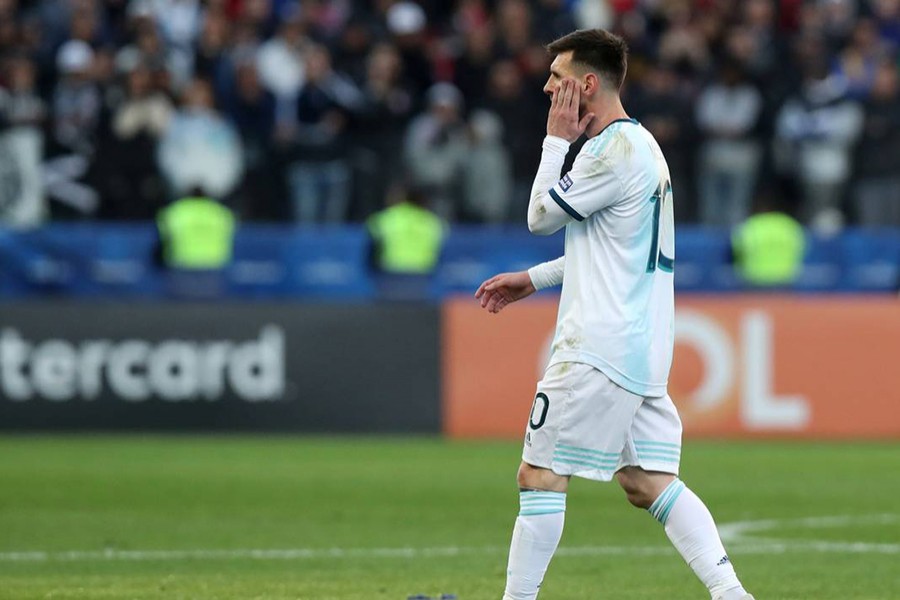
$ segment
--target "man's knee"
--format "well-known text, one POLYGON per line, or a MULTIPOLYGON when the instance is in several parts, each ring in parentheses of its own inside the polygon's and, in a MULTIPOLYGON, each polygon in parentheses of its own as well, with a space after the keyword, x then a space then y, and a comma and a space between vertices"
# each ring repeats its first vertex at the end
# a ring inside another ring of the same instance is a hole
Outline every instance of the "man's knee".
POLYGON ((533 466, 523 462, 520 465, 517 474, 517 482, 520 489, 528 489, 550 491, 563 492, 567 491, 568 477, 559 475, 548 469, 533 466))
POLYGON ((645 509, 649 508, 664 489, 674 479, 674 475, 662 473, 653 473, 645 471, 637 467, 626 467, 616 473, 616 479, 624 491, 629 502, 636 507, 645 509))

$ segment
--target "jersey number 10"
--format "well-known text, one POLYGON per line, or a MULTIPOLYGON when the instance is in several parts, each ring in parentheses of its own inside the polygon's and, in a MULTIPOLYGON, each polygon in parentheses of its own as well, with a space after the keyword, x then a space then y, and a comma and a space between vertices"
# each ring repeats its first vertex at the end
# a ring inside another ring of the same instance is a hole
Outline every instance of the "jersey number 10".
POLYGON ((663 251, 662 246, 674 247, 673 237, 672 200, 672 189, 671 182, 667 181, 659 186, 654 194, 650 197, 650 201, 653 205, 653 216, 651 246, 646 268, 646 272, 651 273, 658 269, 670 273, 674 271, 674 257, 666 256, 663 251), (662 217, 665 236, 665 243, 661 243, 660 227, 662 217))

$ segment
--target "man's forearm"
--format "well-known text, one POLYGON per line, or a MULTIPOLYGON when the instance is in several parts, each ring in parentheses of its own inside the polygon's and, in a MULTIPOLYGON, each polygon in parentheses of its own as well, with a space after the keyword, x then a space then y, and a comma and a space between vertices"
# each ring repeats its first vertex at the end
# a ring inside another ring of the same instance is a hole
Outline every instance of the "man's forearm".
POLYGON ((536 290, 544 289, 550 287, 562 284, 563 280, 565 260, 565 255, 557 259, 534 266, 527 271, 536 290))
POLYGON ((527 215, 529 229, 532 233, 547 235, 556 231, 566 223, 565 215, 558 217, 558 211, 549 210, 554 202, 548 192, 558 180, 570 144, 565 139, 549 135, 544 138, 542 157, 538 170, 533 183, 527 215))

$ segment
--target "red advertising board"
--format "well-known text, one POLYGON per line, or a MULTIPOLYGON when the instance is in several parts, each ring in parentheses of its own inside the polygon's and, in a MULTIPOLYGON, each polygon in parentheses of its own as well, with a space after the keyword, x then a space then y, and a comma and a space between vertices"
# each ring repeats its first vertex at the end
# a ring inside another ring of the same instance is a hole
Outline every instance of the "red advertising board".
MULTIPOLYGON (((878 438, 900 437, 900 301, 890 297, 735 296, 731 297, 681 297, 677 300, 675 353, 668 391, 678 407, 688 436, 729 437, 878 438)), ((460 298, 446 302, 443 312, 443 420, 445 434, 458 437, 517 437, 522 434, 535 389, 546 362, 556 317, 556 299, 542 298, 511 306, 496 316, 483 311, 474 300, 460 298)))

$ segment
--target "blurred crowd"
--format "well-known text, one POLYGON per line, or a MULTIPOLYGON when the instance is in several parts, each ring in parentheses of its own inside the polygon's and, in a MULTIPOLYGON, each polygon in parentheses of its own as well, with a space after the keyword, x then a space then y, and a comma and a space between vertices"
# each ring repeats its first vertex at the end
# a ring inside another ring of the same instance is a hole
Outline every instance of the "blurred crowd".
POLYGON ((306 223, 362 221, 386 205, 400 183, 426 190, 433 210, 450 222, 498 223, 524 220, 531 181, 539 160, 548 104, 541 91, 550 61, 542 45, 576 28, 603 27, 623 35, 632 50, 624 106, 659 140, 672 169, 678 220, 726 227, 743 221, 767 180, 794 179, 797 196, 779 199, 806 224, 830 230, 849 224, 900 226, 900 0, 0 0, 0 220, 12 227, 66 219, 152 219, 171 199, 198 192, 224 200, 243 219, 306 223))

